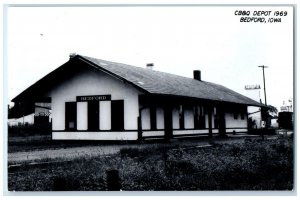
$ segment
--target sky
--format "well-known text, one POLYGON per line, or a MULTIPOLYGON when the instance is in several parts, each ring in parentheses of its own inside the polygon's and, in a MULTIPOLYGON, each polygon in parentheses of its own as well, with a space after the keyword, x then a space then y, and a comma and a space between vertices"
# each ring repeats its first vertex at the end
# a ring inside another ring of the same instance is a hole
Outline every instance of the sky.
POLYGON ((70 52, 87 56, 143 67, 148 63, 154 63, 154 70, 166 72, 192 78, 194 70, 201 70, 202 80, 220 84, 256 100, 262 99, 264 104, 263 80, 262 69, 258 67, 262 65, 269 66, 265 70, 267 103, 278 108, 282 105, 284 100, 288 105, 288 99, 293 98, 293 61, 294 57, 293 46, 293 7, 256 7, 242 6, 238 7, 230 6, 168 6, 120 7, 31 7, 8 7, 6 19, 7 30, 6 67, 8 76, 7 87, 9 101, 28 87, 61 65, 68 61, 70 52), (240 22, 240 18, 247 16, 234 15, 238 10, 251 12, 249 17, 263 17, 267 20, 274 16, 275 11, 286 11, 287 15, 281 17, 281 23, 268 23, 240 22), (272 16, 253 16, 254 11, 271 11, 272 16), (260 90, 245 90, 245 85, 258 85, 262 86, 260 90))

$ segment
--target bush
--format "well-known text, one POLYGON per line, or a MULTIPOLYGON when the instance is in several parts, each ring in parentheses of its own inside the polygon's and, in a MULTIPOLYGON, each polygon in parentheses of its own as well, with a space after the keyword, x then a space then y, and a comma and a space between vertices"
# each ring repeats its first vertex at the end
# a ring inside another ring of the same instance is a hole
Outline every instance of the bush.
POLYGON ((47 123, 49 124, 33 124, 14 126, 8 126, 8 136, 10 137, 25 136, 42 135, 51 135, 52 127, 51 123, 47 123))
POLYGON ((248 134, 253 135, 263 135, 261 134, 266 135, 275 135, 276 133, 275 129, 273 128, 269 128, 267 129, 249 129, 248 134))

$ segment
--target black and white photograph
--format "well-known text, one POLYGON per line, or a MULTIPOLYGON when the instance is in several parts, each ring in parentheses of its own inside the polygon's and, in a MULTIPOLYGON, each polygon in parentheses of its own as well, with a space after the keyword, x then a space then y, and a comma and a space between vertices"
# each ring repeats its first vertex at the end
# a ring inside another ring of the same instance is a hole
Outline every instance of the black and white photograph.
POLYGON ((3 186, 8 194, 21 194, 25 192, 50 192, 63 194, 67 192, 97 192, 96 195, 102 195, 106 192, 121 195, 127 192, 143 192, 138 195, 160 192, 193 192, 198 196, 204 192, 241 191, 248 192, 283 192, 287 195, 294 195, 296 179, 294 92, 295 88, 295 24, 296 6, 292 4, 231 4, 145 4, 73 4, 67 5, 7 4, 4 14, 5 45, 4 79, 5 117, 5 167, 6 181, 3 186))

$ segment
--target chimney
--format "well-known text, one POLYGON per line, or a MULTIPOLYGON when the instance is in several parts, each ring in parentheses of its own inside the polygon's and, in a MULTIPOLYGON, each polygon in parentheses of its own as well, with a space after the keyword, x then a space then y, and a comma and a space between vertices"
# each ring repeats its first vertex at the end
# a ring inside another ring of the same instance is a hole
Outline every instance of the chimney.
POLYGON ((78 54, 75 53, 70 53, 69 55, 69 59, 75 58, 74 57, 78 54))
POLYGON ((146 63, 146 68, 152 70, 154 66, 154 64, 152 63, 148 63, 147 65, 146 63))
POLYGON ((199 70, 194 70, 193 73, 195 81, 196 80, 201 81, 201 71, 199 70))

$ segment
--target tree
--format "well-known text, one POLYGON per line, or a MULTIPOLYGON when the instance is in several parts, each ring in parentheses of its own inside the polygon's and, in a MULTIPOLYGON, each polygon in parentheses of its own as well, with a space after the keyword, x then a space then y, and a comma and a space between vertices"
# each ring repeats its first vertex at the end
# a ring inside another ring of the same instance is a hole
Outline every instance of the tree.
POLYGON ((271 120, 273 116, 277 115, 278 111, 277 108, 271 105, 266 106, 268 107, 262 107, 261 110, 261 114, 262 120, 266 122, 266 127, 269 127, 271 124, 271 120))
POLYGON ((277 115, 278 111, 277 108, 271 105, 268 105, 268 112, 270 115, 274 114, 272 115, 277 115))

